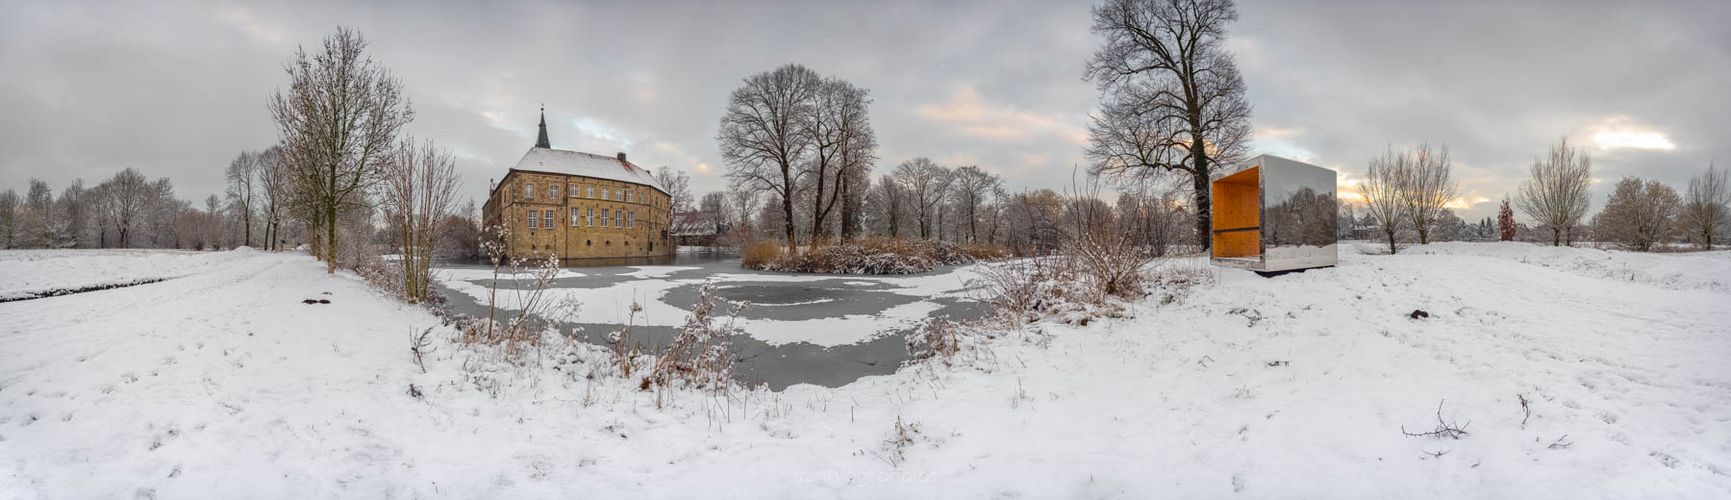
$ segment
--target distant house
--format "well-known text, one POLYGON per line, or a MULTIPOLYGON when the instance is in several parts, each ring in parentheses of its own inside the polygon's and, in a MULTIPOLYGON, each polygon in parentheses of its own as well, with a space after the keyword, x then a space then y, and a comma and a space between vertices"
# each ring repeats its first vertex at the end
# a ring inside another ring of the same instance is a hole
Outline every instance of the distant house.
POLYGON ((714 214, 699 212, 685 212, 674 215, 669 232, 678 246, 714 246, 725 228, 718 221, 714 214))

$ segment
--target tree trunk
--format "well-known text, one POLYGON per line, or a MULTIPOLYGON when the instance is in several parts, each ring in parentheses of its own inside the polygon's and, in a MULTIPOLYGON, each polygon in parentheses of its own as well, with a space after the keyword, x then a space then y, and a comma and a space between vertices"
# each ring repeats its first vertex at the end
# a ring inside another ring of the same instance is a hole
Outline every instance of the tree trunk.
POLYGON ((1199 248, 1204 251, 1210 250, 1212 241, 1211 209, 1209 177, 1204 161, 1198 157, 1196 164, 1197 171, 1193 175, 1193 197, 1196 213, 1196 229, 1198 238, 1199 248))
POLYGON ((788 192, 782 194, 782 205, 784 216, 784 232, 788 249, 790 255, 797 254, 793 201, 791 198, 791 187, 788 192))
POLYGON ((327 203, 326 208, 326 241, 325 241, 327 268, 327 274, 334 274, 337 264, 337 233, 336 214, 337 212, 335 203, 327 203))

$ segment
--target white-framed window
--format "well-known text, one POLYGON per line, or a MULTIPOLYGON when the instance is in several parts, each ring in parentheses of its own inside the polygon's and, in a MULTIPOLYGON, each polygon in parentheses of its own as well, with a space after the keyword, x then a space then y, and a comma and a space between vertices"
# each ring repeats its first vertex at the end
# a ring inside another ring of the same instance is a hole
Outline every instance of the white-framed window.
POLYGON ((627 213, 627 217, 626 228, 634 228, 635 217, 635 211, 628 211, 627 213))
POLYGON ((615 210, 613 220, 613 227, 618 228, 623 227, 624 210, 615 210))
POLYGON ((533 199, 534 193, 534 185, 531 183, 524 183, 524 197, 528 199, 533 199))
POLYGON ((585 187, 586 191, 586 197, 591 198, 595 197, 595 185, 589 185, 585 187))
POLYGON ((609 217, 611 213, 609 209, 603 208, 600 215, 600 227, 604 228, 609 226, 609 217))
POLYGON ((595 218, 596 214, 594 208, 588 208, 587 213, 586 222, 587 226, 592 227, 595 225, 595 218))
POLYGON ((580 209, 577 207, 571 207, 570 210, 569 222, 570 226, 575 227, 579 225, 578 221, 580 219, 579 215, 580 209))
POLYGON ((555 211, 552 209, 546 209, 544 213, 543 227, 547 229, 554 229, 556 220, 555 217, 555 211))
POLYGON ((567 190, 569 196, 574 198, 578 197, 580 193, 579 189, 579 185, 575 184, 571 184, 567 190))
POLYGON ((534 229, 539 227, 539 211, 531 209, 527 211, 527 224, 529 229, 534 229))
POLYGON ((634 201, 634 191, 626 188, 625 193, 625 201, 630 202, 634 201))
POLYGON ((548 186, 549 199, 556 200, 560 197, 560 188, 558 184, 553 184, 548 186))
POLYGON ((625 199, 624 195, 625 189, 617 189, 615 192, 615 201, 622 201, 625 199))
POLYGON ((609 198, 609 190, 607 187, 603 187, 601 191, 601 199, 605 199, 609 198))

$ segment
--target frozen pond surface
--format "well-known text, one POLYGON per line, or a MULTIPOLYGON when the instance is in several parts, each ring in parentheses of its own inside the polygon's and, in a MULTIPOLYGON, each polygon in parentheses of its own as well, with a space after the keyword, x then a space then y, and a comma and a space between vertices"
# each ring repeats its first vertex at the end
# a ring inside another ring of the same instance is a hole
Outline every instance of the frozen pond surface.
MULTIPOLYGON (((554 283, 555 299, 571 298, 582 304, 575 316, 552 317, 562 331, 586 341, 605 345, 607 336, 630 319, 629 306, 635 299, 644 309, 636 319, 634 338, 653 353, 672 338, 697 300, 702 284, 713 282, 719 323, 736 303, 751 302, 734 324, 743 330, 732 345, 740 361, 736 369, 743 382, 768 384, 775 391, 799 383, 836 387, 866 376, 893 373, 907 358, 904 337, 929 318, 971 319, 984 313, 985 305, 977 301, 968 283, 975 275, 970 268, 941 268, 930 273, 907 276, 816 275, 762 272, 740 269, 738 259, 685 254, 665 265, 624 265, 564 268, 554 283)), ((486 285, 491 279, 491 269, 484 266, 451 266, 439 269, 439 284, 454 312, 485 316, 486 285)), ((517 281, 500 279, 500 306, 510 308, 516 299, 511 291, 517 281)))

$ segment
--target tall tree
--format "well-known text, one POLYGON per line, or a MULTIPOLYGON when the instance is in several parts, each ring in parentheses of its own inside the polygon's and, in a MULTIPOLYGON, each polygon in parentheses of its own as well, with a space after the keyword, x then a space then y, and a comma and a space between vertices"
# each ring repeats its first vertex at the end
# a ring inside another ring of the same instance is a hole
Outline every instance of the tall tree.
POLYGON ((1715 165, 1710 165, 1709 169, 1704 173, 1691 178, 1687 190, 1680 222, 1690 239, 1700 245, 1702 249, 1712 250, 1715 236, 1725 231, 1731 219, 1731 189, 1723 172, 1717 170, 1715 165))
POLYGON ((59 216, 65 225, 64 246, 83 247, 89 247, 88 241, 93 239, 89 222, 92 217, 91 210, 92 201, 88 190, 84 189, 84 183, 82 179, 76 179, 65 188, 56 203, 59 216))
POLYGON ((952 194, 967 228, 969 242, 978 242, 979 212, 990 196, 1001 188, 1001 181, 999 177, 975 166, 970 165, 957 168, 953 174, 954 178, 952 194))
POLYGON ((869 91, 837 78, 829 78, 822 82, 813 98, 812 112, 808 115, 804 126, 807 134, 811 137, 812 152, 807 161, 806 171, 815 184, 811 192, 811 237, 814 242, 825 236, 825 223, 833 210, 846 193, 848 179, 861 169, 868 169, 875 159, 876 139, 868 117, 869 91))
POLYGON ((117 245, 122 248, 130 247, 136 229, 145 223, 151 216, 150 210, 157 197, 152 185, 141 173, 130 167, 123 170, 102 184, 102 192, 104 213, 100 216, 107 220, 107 225, 114 227, 117 233, 117 245))
POLYGON ((1570 146, 1566 137, 1551 147, 1546 158, 1535 160, 1531 168, 1530 177, 1521 186, 1515 201, 1518 208, 1539 226, 1551 230, 1553 237, 1553 246, 1562 246, 1566 235, 1572 245, 1573 229, 1579 225, 1588 205, 1588 188, 1591 178, 1591 157, 1579 148, 1570 146))
POLYGON ((264 227, 264 247, 269 250, 280 250, 281 232, 282 223, 291 197, 286 161, 279 146, 273 146, 258 155, 257 169, 258 193, 261 221, 264 227))
POLYGON ((692 210, 692 195, 689 186, 689 175, 682 171, 675 170, 669 167, 664 166, 657 169, 655 173, 655 178, 670 195, 670 209, 674 215, 692 210))
POLYGON ((14 248, 18 246, 17 238, 19 197, 15 191, 9 189, 0 194, 0 248, 14 248))
POLYGON ((817 73, 802 65, 790 64, 746 78, 743 86, 733 91, 721 121, 717 140, 731 180, 745 187, 770 191, 778 195, 781 206, 781 223, 788 252, 797 252, 795 228, 794 200, 802 172, 798 167, 812 149, 812 141, 805 124, 813 110, 813 100, 823 81, 817 73))
POLYGON ((912 204, 921 239, 929 239, 933 237, 931 223, 938 214, 939 204, 944 200, 949 189, 952 178, 950 170, 924 157, 919 157, 904 162, 896 167, 892 173, 897 182, 901 184, 912 204))
POLYGON ((1109 0, 1093 9, 1093 32, 1105 39, 1087 63, 1085 76, 1097 84, 1102 94, 1102 109, 1093 117, 1087 154, 1096 171, 1130 177, 1177 173, 1190 177, 1198 240, 1205 251, 1211 243, 1210 184, 1216 163, 1234 164, 1243 158, 1249 136, 1251 107, 1245 96, 1246 87, 1236 67, 1233 55, 1222 47, 1227 25, 1238 18, 1232 0, 1109 0))
POLYGON ((285 69, 292 83, 286 93, 279 91, 267 105, 277 125, 293 183, 310 226, 324 229, 321 257, 326 260, 328 273, 336 272, 339 216, 359 207, 353 204, 364 197, 356 196, 377 183, 383 165, 389 161, 394 144, 402 127, 413 120, 414 113, 400 81, 364 53, 368 43, 356 30, 341 28, 323 40, 322 50, 313 55, 300 48, 285 69))
POLYGON ((244 151, 230 162, 225 172, 227 183, 227 197, 232 211, 241 224, 242 230, 243 245, 253 245, 252 222, 257 209, 258 179, 261 168, 259 153, 244 151))
POLYGON ((43 248, 57 248, 63 245, 65 227, 64 222, 57 212, 52 190, 44 180, 31 178, 29 182, 29 187, 24 200, 23 231, 26 247, 43 248))
POLYGON ((1429 244, 1432 233, 1444 219, 1443 215, 1447 212, 1446 204, 1457 196, 1459 186, 1452 178, 1452 164, 1446 144, 1439 149, 1433 149, 1427 144, 1422 144, 1409 152, 1410 158, 1405 162, 1406 168, 1398 170, 1400 194, 1409 225, 1418 235, 1420 244, 1429 244))

